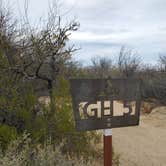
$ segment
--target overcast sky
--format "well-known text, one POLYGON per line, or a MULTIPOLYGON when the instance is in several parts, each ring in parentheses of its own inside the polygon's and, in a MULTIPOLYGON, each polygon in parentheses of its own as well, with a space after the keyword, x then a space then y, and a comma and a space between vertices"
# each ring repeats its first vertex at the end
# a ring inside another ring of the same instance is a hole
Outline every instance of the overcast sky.
MULTIPOLYGON (((58 0, 59 12, 61 15, 65 15, 63 19, 69 20, 75 17, 80 23, 80 29, 71 36, 71 40, 78 47, 82 49, 75 54, 75 58, 79 60, 85 64, 89 64, 91 57, 98 56, 103 56, 115 58, 119 51, 122 45, 135 50, 144 62, 150 63, 154 63, 157 61, 159 53, 162 54, 166 52, 166 0, 60 0, 59 2, 58 0)), ((30 20, 34 23, 40 16, 44 15, 46 16, 48 8, 48 0, 29 0, 29 6, 30 20)), ((23 0, 10 0, 10 3, 16 10, 18 13, 18 3, 20 9, 23 9, 23 0)))

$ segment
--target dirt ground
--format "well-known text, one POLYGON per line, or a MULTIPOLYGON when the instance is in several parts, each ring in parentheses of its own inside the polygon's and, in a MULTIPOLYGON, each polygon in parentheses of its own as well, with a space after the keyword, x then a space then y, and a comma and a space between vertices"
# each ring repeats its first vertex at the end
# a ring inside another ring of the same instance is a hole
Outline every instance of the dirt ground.
POLYGON ((113 129, 113 144, 114 150, 115 152, 120 154, 120 158, 121 166, 166 166, 166 108, 162 107, 155 109, 151 114, 147 115, 141 115, 140 124, 139 126, 135 127, 129 127, 125 128, 113 129))

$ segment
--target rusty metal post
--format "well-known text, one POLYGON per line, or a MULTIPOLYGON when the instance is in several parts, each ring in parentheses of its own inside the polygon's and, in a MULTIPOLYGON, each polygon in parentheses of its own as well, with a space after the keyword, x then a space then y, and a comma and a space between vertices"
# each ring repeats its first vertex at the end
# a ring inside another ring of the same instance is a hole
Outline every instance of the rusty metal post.
POLYGON ((104 166, 112 166, 112 129, 105 129, 104 132, 104 166))

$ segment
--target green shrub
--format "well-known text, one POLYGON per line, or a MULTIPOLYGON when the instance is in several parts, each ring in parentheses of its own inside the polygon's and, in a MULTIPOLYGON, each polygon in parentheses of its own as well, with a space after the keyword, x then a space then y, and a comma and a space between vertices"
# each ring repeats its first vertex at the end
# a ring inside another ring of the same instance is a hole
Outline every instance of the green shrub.
POLYGON ((7 146, 10 142, 11 141, 15 139, 16 139, 17 135, 17 133, 16 128, 5 125, 0 125, 0 146, 2 149, 3 152, 7 147, 7 146))
POLYGON ((72 102, 70 94, 69 84, 68 80, 67 80, 62 77, 60 77, 57 84, 57 88, 55 89, 53 94, 54 110, 54 114, 51 118, 50 120, 52 128, 52 137, 53 143, 57 144, 57 143, 62 141, 63 139, 64 141, 64 145, 62 148, 63 152, 71 154, 76 154, 79 156, 83 155, 84 157, 98 155, 98 153, 95 147, 91 145, 94 144, 99 143, 100 139, 100 135, 95 132, 76 132, 75 127, 73 113, 72 102))
POLYGON ((37 99, 35 95, 31 86, 27 84, 23 85, 19 85, 18 89, 14 89, 10 91, 11 98, 6 97, 1 95, 3 103, 4 104, 0 103, 0 114, 3 120, 2 124, 9 125, 16 129, 17 133, 20 135, 25 131, 31 134, 31 139, 33 140, 33 144, 38 143, 42 143, 49 139, 55 145, 60 142, 64 141, 64 145, 61 150, 65 153, 73 154, 74 153, 80 156, 82 155, 87 156, 91 155, 92 156, 96 154, 95 148, 91 146, 91 142, 96 142, 99 140, 99 136, 94 132, 76 132, 75 129, 73 114, 72 109, 72 104, 71 97, 69 91, 69 82, 62 77, 58 81, 57 87, 53 92, 53 101, 52 105, 46 106, 38 104, 37 99), (54 111, 50 116, 51 109, 53 105, 54 111), (1 107, 2 105, 5 107, 1 107))

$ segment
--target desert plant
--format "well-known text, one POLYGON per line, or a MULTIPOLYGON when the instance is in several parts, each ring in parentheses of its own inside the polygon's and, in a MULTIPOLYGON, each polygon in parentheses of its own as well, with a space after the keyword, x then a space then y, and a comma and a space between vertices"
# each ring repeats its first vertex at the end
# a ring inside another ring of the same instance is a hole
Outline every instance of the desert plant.
POLYGON ((5 153, 6 154, 1 153, 0 156, 1 156, 0 161, 0 165, 3 166, 14 166, 12 165, 19 166, 25 165, 28 166, 54 166, 71 166, 75 165, 80 166, 90 166, 90 160, 85 163, 86 162, 82 159, 79 160, 75 158, 69 159, 66 155, 62 154, 61 149, 61 144, 55 147, 48 143, 43 146, 38 145, 37 147, 32 146, 31 143, 32 140, 30 139, 29 134, 24 134, 16 140, 11 142, 8 148, 5 153))
POLYGON ((119 54, 118 61, 118 68, 120 72, 120 76, 125 77, 135 77, 137 73, 141 63, 141 61, 137 54, 132 51, 133 50, 127 49, 124 47, 122 47, 119 54))
MULTIPOLYGON (((92 142, 99 143, 100 139, 100 136, 95 132, 76 132, 75 130, 74 119, 72 110, 72 102, 70 94, 70 90, 69 81, 65 79, 63 78, 65 77, 60 77, 57 83, 57 87, 54 91, 54 102, 55 100, 54 106, 57 111, 54 114, 48 124, 52 126, 51 134, 53 143, 57 144, 57 143, 62 141, 63 139, 64 141, 63 152, 66 153, 72 154, 76 154, 79 156, 83 155, 85 157, 92 156, 97 155, 97 151, 91 144, 92 142)), ((46 108, 49 109, 49 108, 50 107, 46 108)))

